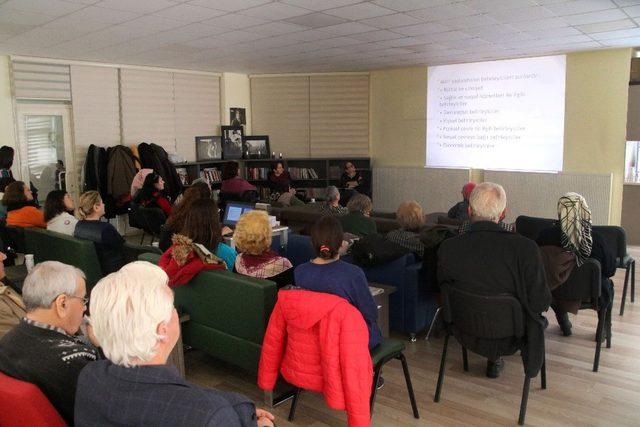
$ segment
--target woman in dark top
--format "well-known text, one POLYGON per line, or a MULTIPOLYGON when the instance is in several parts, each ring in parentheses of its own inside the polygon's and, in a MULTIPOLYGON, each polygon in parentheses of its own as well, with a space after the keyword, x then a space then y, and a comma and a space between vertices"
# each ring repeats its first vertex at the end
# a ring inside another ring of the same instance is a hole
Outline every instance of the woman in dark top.
POLYGON ((146 176, 142 188, 137 193, 134 200, 135 203, 141 206, 148 207, 156 207, 162 209, 166 216, 170 216, 172 209, 172 204, 169 198, 164 191, 164 181, 160 175, 156 173, 151 173, 146 176))
POLYGON ((377 226, 374 220, 370 216, 372 205, 371 199, 367 196, 362 194, 357 194, 350 199, 347 205, 348 214, 340 217, 340 221, 344 232, 350 233, 362 237, 371 234, 377 233, 377 226))
MULTIPOLYGON (((611 309, 614 294, 612 281, 609 279, 616 273, 616 262, 614 248, 609 248, 603 238, 597 232, 593 232, 591 226, 591 213, 585 199, 577 193, 567 193, 558 200, 558 215, 559 221, 552 227, 541 231, 537 239, 538 247, 553 246, 562 248, 566 252, 571 253, 575 258, 575 266, 580 267, 588 257, 599 261, 601 265, 601 295, 600 304, 607 306, 611 309)), ((559 301, 554 298, 551 307, 553 308, 564 336, 571 335, 571 323, 568 317, 568 310, 576 314, 580 304, 580 301, 559 301)))
POLYGON ((294 273, 294 279, 297 286, 308 290, 333 294, 341 297, 347 300, 361 312, 369 330, 369 348, 371 349, 378 345, 382 340, 381 332, 377 324, 377 306, 369 290, 368 282, 362 269, 355 265, 339 260, 339 253, 343 240, 343 231, 339 221, 333 216, 323 216, 311 227, 311 241, 316 254, 316 258, 295 268, 294 273))
POLYGON ((285 170, 283 161, 275 161, 272 165, 267 177, 271 190, 271 196, 272 200, 276 201, 283 206, 289 206, 304 205, 304 202, 295 196, 295 189, 291 187, 292 180, 289 172, 285 170))
POLYGON ((3 178, 8 177, 13 178, 13 175, 11 169, 13 165, 14 157, 15 152, 13 148, 8 146, 2 146, 0 149, 0 177, 3 178))
POLYGON ((79 220, 75 228, 74 237, 93 241, 95 245, 101 266, 104 275, 117 271, 127 263, 123 248, 125 240, 110 223, 101 221, 105 211, 105 206, 98 191, 89 191, 82 194, 80 198, 76 213, 79 220))
POLYGON ((257 188, 244 179, 239 176, 239 164, 233 160, 225 164, 222 176, 221 193, 233 193, 241 195, 246 191, 257 191, 257 188))

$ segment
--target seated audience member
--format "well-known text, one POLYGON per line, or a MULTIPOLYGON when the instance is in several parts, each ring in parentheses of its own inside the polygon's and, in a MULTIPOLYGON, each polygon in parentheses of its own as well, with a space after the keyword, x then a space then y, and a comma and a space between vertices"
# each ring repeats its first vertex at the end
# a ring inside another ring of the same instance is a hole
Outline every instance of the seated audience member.
POLYGON ((348 214, 348 209, 344 207, 339 204, 340 200, 340 193, 336 186, 328 186, 326 190, 326 201, 321 206, 321 212, 326 215, 331 215, 340 216, 348 214))
POLYGON ((219 218, 217 204, 211 199, 198 199, 193 202, 190 209, 186 214, 179 233, 189 238, 195 243, 201 244, 215 255, 225 261, 227 270, 233 270, 237 254, 236 250, 222 242, 222 231, 219 218))
MULTIPOLYGON (((6 176, 8 177, 4 177, 0 178, 0 201, 4 197, 4 193, 7 186, 15 181, 14 177, 6 176)), ((7 207, 2 203, 0 203, 0 218, 6 218, 7 214, 7 207)))
POLYGON ((425 248, 420 239, 420 232, 425 223, 425 219, 422 208, 415 200, 401 203, 396 212, 396 218, 401 228, 389 232, 386 236, 387 239, 415 253, 422 258, 425 248))
POLYGON ((73 425, 74 402, 78 375, 87 364, 98 359, 97 350, 76 337, 82 323, 87 301, 84 274, 77 268, 54 261, 46 261, 35 266, 25 280, 22 295, 27 311, 26 317, 0 340, 0 371, 19 380, 36 384, 69 425, 73 425))
POLYGON ((286 258, 279 255, 271 249, 272 233, 267 212, 254 210, 242 215, 237 223, 233 236, 237 248, 240 253, 237 257, 235 263, 235 271, 241 274, 254 277, 272 280, 280 286, 284 286, 293 283, 293 272, 291 262, 286 258))
POLYGON ((370 198, 363 194, 355 194, 349 201, 347 205, 348 214, 340 217, 340 221, 344 232, 356 235, 361 237, 364 236, 377 233, 377 227, 375 221, 369 217, 372 209, 372 203, 370 198))
POLYGON ((126 262, 123 246, 125 242, 124 238, 120 235, 113 225, 108 222, 100 221, 105 212, 105 206, 98 191, 89 191, 81 194, 76 214, 79 220, 75 228, 74 237, 82 239, 89 240, 94 242, 101 266, 103 274, 108 274, 121 268, 126 262))
POLYGON ((6 187, 2 202, 7 207, 7 218, 6 222, 8 226, 21 227, 31 227, 46 228, 46 224, 43 213, 37 208, 31 189, 21 181, 15 181, 6 187))
POLYGON ((162 228, 159 244, 161 250, 166 251, 171 245, 171 236, 181 230, 186 214, 191 208, 193 202, 200 199, 211 199, 211 190, 207 183, 202 181, 196 182, 195 182, 184 191, 178 201, 174 206, 170 215, 162 228))
POLYGON ((179 234, 174 234, 171 239, 172 245, 163 253, 157 264, 165 271, 169 279, 168 285, 172 288, 188 284, 194 277, 204 270, 228 270, 225 261, 213 254, 208 253, 186 236, 179 234))
POLYGON ((344 171, 340 180, 341 180, 340 187, 343 188, 353 190, 363 194, 369 194, 369 188, 368 183, 360 173, 357 169, 355 165, 352 161, 345 162, 344 171))
POLYGON ((238 163, 234 161, 230 161, 225 164, 222 176, 221 193, 234 193, 240 195, 246 191, 257 191, 257 188, 244 179, 239 176, 239 167, 238 163))
POLYGON ((153 173, 153 169, 145 168, 140 169, 134 177, 132 181, 130 192, 132 199, 136 199, 135 198, 139 190, 143 187, 146 176, 153 173))
POLYGON ((166 216, 170 216, 172 209, 172 204, 168 197, 164 191, 164 181, 160 175, 155 173, 150 173, 145 178, 143 186, 137 193, 134 199, 134 202, 139 205, 145 207, 149 207, 160 208, 166 216))
POLYGON ((275 161, 272 165, 267 177, 271 190, 271 200, 283 207, 304 205, 305 203, 295 196, 296 190, 290 186, 292 180, 289 172, 284 169, 284 163, 281 161, 275 161))
POLYGON ((24 303, 21 297, 10 285, 5 275, 4 265, 3 262, 8 258, 4 253, 0 252, 0 339, 11 329, 20 323, 21 318, 25 316, 26 310, 24 303))
POLYGON ((99 281, 92 291, 90 308, 94 333, 107 359, 87 365, 78 378, 75 412, 75 426, 117 425, 146 426, 253 426, 273 426, 274 415, 255 407, 249 399, 239 394, 208 389, 189 383, 179 376, 175 368, 166 365, 167 360, 179 337, 180 327, 172 292, 167 285, 167 275, 158 267, 146 262, 137 261, 129 264, 99 281))
MULTIPOLYGON (((541 231, 537 239, 538 244, 543 252, 547 273, 554 272, 559 272, 560 283, 548 283, 551 289, 561 286, 570 274, 574 265, 581 266, 588 257, 598 260, 601 266, 601 298, 600 302, 610 310, 614 292, 613 285, 610 279, 616 273, 616 261, 615 248, 608 247, 603 237, 598 233, 591 230, 591 212, 584 197, 576 193, 570 192, 559 198, 558 205, 558 222, 552 227, 541 231), (550 247, 561 249, 561 253, 553 253, 550 257, 545 253, 550 247), (568 264, 562 253, 570 255, 572 261, 568 264), (558 271, 568 265, 565 274, 558 271)), ((572 325, 568 316, 568 311, 576 315, 582 302, 553 299, 551 306, 555 313, 559 325, 564 336, 570 336, 572 325)))
POLYGON ((44 218, 47 223, 47 230, 56 232, 72 236, 74 235, 75 228, 78 221, 74 216, 74 202, 70 195, 64 190, 55 190, 50 192, 47 196, 44 207, 44 218))
POLYGON ((469 182, 463 186, 461 193, 463 197, 463 200, 454 205, 447 213, 448 218, 463 221, 468 221, 469 219, 468 210, 469 202, 468 202, 470 195, 474 188, 475 188, 476 184, 472 182, 469 182))
MULTIPOLYGON (((497 224, 506 210, 506 195, 502 186, 488 182, 477 185, 469 199, 471 224, 467 233, 446 240, 441 243, 438 253, 438 279, 441 286, 457 287, 473 293, 489 295, 512 295, 519 300, 527 317, 527 323, 532 322, 528 331, 536 330, 538 334, 531 334, 528 338, 531 352, 544 346, 543 330, 547 323, 540 313, 547 310, 551 301, 551 294, 546 284, 545 273, 540 254, 535 242, 523 236, 506 231, 497 224), (542 342, 533 343, 537 339, 542 342)), ((469 339, 461 344, 473 351, 496 354, 495 358, 488 359, 486 375, 491 378, 497 378, 504 365, 501 355, 514 353, 517 349, 510 340, 504 340, 497 345, 493 339, 488 347, 483 340, 469 339)))
POLYGON ((377 324, 377 306, 369 290, 368 282, 362 269, 358 266, 341 261, 339 252, 343 242, 343 231, 339 221, 335 217, 323 216, 311 227, 311 241, 316 254, 316 258, 295 268, 294 275, 296 286, 313 291, 330 293, 346 299, 362 313, 369 330, 369 348, 371 349, 378 345, 382 340, 381 332, 377 324))

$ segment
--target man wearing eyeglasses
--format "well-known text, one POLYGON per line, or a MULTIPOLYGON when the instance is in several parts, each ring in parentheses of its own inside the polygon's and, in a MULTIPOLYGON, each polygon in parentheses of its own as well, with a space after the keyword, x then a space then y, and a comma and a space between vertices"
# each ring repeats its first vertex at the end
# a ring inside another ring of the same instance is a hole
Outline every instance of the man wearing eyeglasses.
POLYGON ((88 302, 84 273, 77 268, 55 261, 47 261, 37 265, 26 278, 23 285, 22 295, 27 311, 26 317, 0 340, 0 371, 14 378, 37 385, 69 425, 73 425, 74 402, 77 379, 80 372, 86 364, 99 358, 98 351, 84 340, 76 336, 83 321, 88 302))

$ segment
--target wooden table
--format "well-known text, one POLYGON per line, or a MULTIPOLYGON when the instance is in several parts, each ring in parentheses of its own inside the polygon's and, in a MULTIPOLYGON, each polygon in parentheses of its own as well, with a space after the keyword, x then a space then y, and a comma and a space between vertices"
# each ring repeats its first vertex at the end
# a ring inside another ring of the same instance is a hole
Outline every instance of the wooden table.
POLYGON ((396 288, 392 286, 374 282, 369 282, 369 286, 370 290, 378 309, 378 326, 380 327, 383 337, 388 338, 389 336, 389 297, 392 293, 396 292, 396 288))

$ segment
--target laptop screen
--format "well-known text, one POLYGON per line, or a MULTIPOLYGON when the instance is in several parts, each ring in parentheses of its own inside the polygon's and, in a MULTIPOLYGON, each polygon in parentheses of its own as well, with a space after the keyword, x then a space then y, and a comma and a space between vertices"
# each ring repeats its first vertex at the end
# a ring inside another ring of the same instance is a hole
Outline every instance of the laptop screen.
POLYGON ((225 213, 223 219, 223 224, 227 226, 235 226, 241 215, 254 209, 254 205, 243 203, 232 202, 228 202, 225 209, 225 213))

